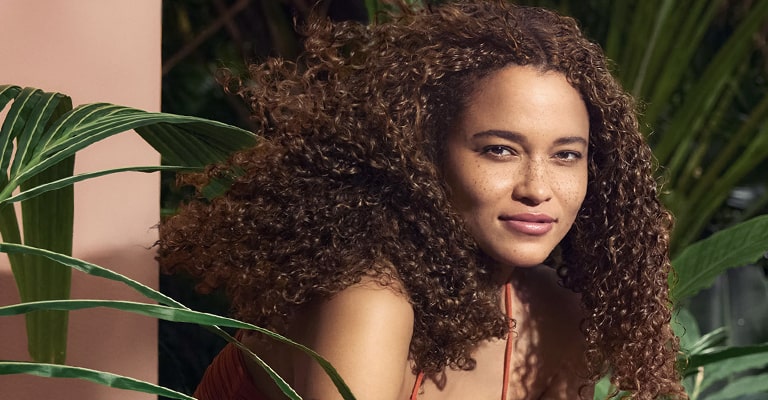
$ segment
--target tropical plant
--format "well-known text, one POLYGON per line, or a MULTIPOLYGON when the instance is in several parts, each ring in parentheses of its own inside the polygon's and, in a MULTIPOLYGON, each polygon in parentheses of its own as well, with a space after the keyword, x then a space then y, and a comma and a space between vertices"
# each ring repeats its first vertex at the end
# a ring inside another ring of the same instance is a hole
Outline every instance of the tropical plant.
MULTIPOLYGON (((232 152, 253 144, 256 138, 252 133, 226 124, 194 117, 148 112, 127 107, 101 103, 84 105, 73 109, 71 99, 63 94, 0 84, 0 110, 11 104, 0 130, 0 166, 4 173, 0 178, 0 227, 3 239, 0 251, 8 254, 21 299, 21 304, 0 307, 0 316, 26 314, 29 352, 35 362, 0 361, 0 374, 26 373, 54 377, 76 377, 120 388, 143 391, 183 399, 191 399, 187 395, 144 382, 103 372, 63 365, 65 358, 67 315, 68 311, 97 307, 108 307, 171 321, 196 323, 213 330, 216 334, 246 350, 218 326, 258 330, 273 338, 296 346, 317 360, 328 372, 346 398, 351 398, 349 391, 330 365, 311 350, 273 333, 243 322, 193 311, 165 295, 117 273, 71 257, 73 200, 72 184, 86 179, 121 172, 134 171, 145 172, 199 168, 210 163, 222 160, 232 152), (131 129, 135 130, 167 160, 176 166, 144 166, 119 168, 73 175, 73 161, 78 151, 100 140, 131 129), (68 300, 71 269, 125 284, 157 304, 96 300, 68 300), (22 202, 23 241, 19 231, 16 212, 13 206, 15 202, 22 202)), ((289 397, 295 399, 299 396, 258 357, 249 352, 256 362, 262 365, 289 397)), ((213 196, 220 192, 222 186, 210 185, 205 189, 213 196)))
MULTIPOLYGON (((92 104, 72 109, 71 98, 58 93, 47 93, 37 89, 3 85, 0 89, 0 111, 12 102, 0 131, 0 167, 4 173, 0 177, 0 232, 5 243, 20 243, 71 255, 74 199, 72 184, 77 181, 118 172, 135 171, 151 172, 166 169, 198 167, 223 158, 232 151, 253 143, 253 134, 237 128, 192 117, 182 117, 157 114, 109 104, 92 104), (76 152, 97 141, 134 128, 167 159, 182 167, 132 167, 94 172, 73 176, 74 159, 76 152), (14 202, 22 202, 23 241, 19 230, 17 216, 13 206, 14 202), (14 196, 17 187, 21 192, 14 196)), ((34 301, 63 299, 69 296, 70 270, 44 258, 12 253, 9 258, 22 301, 34 301)), ((27 318, 30 353, 34 360, 59 363, 65 360, 66 313, 46 313, 31 313, 27 318)))

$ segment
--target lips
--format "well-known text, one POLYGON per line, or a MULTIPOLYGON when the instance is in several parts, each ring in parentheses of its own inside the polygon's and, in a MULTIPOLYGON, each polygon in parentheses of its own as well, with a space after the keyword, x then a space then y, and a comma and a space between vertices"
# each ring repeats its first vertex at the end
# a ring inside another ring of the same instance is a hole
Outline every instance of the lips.
POLYGON ((522 213, 508 216, 506 215, 499 217, 506 228, 514 232, 522 233, 526 235, 539 236, 546 234, 553 228, 557 220, 545 214, 539 213, 522 213))

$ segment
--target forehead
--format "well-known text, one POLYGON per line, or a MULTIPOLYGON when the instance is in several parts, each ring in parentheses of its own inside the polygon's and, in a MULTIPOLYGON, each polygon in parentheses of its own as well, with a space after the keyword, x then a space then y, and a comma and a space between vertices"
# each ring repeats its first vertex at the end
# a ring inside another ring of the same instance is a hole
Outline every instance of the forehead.
POLYGON ((530 91, 534 88, 539 89, 552 88, 556 86, 563 91, 574 92, 581 96, 580 91, 569 82, 564 73, 554 70, 541 68, 536 66, 511 64, 501 68, 493 70, 480 76, 470 83, 470 87, 466 99, 468 104, 472 101, 482 97, 496 94, 497 96, 503 90, 507 96, 516 96, 529 97, 535 100, 537 95, 541 94, 542 90, 530 91))
POLYGON ((563 74, 553 71, 543 71, 535 67, 513 65, 498 70, 478 80, 475 85, 474 89, 465 101, 465 105, 457 117, 453 127, 461 126, 472 130, 497 129, 501 126, 526 128, 534 130, 543 127, 566 131, 571 130, 573 134, 588 134, 589 122, 586 107, 581 95, 567 80, 563 74))

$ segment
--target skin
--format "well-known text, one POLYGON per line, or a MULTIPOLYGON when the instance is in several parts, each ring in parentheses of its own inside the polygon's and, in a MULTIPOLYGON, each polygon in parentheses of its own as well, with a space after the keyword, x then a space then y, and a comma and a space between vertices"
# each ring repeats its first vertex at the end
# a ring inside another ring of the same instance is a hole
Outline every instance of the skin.
POLYGON ((508 271, 510 267, 528 267, 540 264, 563 238, 572 226, 586 193, 588 176, 587 161, 589 122, 586 107, 578 92, 570 86, 562 74, 551 72, 543 73, 532 67, 511 66, 501 70, 480 83, 454 130, 449 136, 445 161, 446 178, 453 191, 453 202, 482 249, 496 261, 502 270, 508 271))
MULTIPOLYGON (((449 136, 443 171, 452 190, 453 202, 482 249, 497 262, 500 292, 506 282, 512 282, 512 316, 517 324, 512 335, 514 348, 511 362, 510 399, 555 399, 592 398, 576 371, 583 370, 583 338, 578 328, 581 317, 579 297, 559 286, 553 270, 540 265, 570 229, 586 192, 589 123, 586 108, 577 91, 557 72, 542 72, 532 67, 507 66, 480 81, 449 136), (520 214, 526 214, 527 221, 515 221, 520 214)), ((398 282, 384 288, 370 281, 346 289, 329 299, 306 308, 299 314, 287 335, 324 355, 336 368, 359 399, 408 399, 416 377, 407 353, 413 332, 413 309, 398 282)), ((418 399, 500 399, 506 340, 492 340, 480 344, 473 352, 477 367, 469 372, 446 369, 443 375, 425 378, 418 399)), ((304 355, 283 346, 247 337, 243 342, 268 362, 306 399, 339 399, 338 392, 319 366, 304 355)), ((284 398, 257 365, 247 365, 255 382, 272 399, 284 398)))

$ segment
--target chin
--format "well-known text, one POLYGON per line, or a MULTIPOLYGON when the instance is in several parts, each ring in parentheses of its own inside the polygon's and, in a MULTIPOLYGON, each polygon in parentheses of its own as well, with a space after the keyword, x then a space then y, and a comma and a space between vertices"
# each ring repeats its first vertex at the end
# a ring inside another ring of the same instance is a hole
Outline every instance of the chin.
POLYGON ((539 260, 541 261, 518 262, 520 263, 510 264, 511 267, 516 268, 532 268, 543 264, 544 260, 539 260))
POLYGON ((549 257, 555 248, 557 243, 552 242, 540 243, 533 242, 523 243, 495 243, 488 241, 484 243, 480 242, 480 248, 486 256, 492 260, 492 263, 501 267, 512 268, 528 268, 537 266, 543 264, 549 257))
POLYGON ((549 255, 543 256, 537 254, 528 256, 521 255, 509 256, 505 257, 501 256, 491 256, 492 259, 501 266, 505 267, 516 268, 531 268, 543 264, 549 255))

